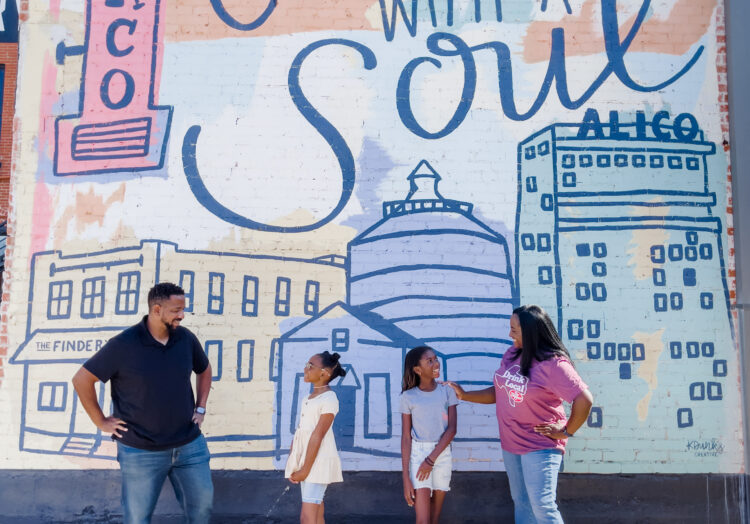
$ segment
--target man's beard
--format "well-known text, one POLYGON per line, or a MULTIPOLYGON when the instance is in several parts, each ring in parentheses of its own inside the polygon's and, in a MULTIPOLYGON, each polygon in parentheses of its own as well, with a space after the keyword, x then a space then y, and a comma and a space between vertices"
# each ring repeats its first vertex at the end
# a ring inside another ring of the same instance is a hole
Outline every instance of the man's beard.
POLYGON ((170 335, 174 333, 176 330, 177 326, 176 326, 172 323, 163 322, 166 327, 170 335))

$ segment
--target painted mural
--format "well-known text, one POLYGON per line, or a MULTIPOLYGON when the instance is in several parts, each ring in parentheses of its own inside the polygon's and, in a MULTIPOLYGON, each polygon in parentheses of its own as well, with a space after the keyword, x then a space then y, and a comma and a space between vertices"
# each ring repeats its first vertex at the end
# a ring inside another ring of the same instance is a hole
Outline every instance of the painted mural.
MULTIPOLYGON (((186 289, 186 325, 201 339, 215 372, 204 429, 216 469, 275 469, 283 467, 305 394, 301 371, 311 353, 338 351, 349 373, 334 385, 342 406, 333 427, 346 470, 400 470, 399 394, 404 353, 414 345, 429 343, 440 357, 443 377, 471 388, 486 387, 509 346, 509 319, 514 306, 537 302, 551 314, 596 402, 587 423, 569 446, 565 471, 605 473, 740 472, 743 464, 741 401, 735 333, 731 202, 728 195, 722 0, 347 0, 335 2, 207 0, 52 0, 23 7, 10 229, 2 308, 6 346, 0 385, 0 468, 115 468, 113 442, 90 423, 69 381, 75 370, 115 334, 146 314, 146 292, 156 282, 173 281, 186 289)), ((453 469, 473 471, 503 470, 494 406, 461 404, 453 469)), ((107 387, 98 390, 104 410, 111 409, 107 387)))

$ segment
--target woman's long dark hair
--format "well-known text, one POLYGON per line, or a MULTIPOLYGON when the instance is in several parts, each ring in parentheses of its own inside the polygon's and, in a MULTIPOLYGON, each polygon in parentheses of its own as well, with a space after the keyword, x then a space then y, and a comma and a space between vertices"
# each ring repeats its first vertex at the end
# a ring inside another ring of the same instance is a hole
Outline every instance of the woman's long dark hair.
POLYGON ((517 316, 521 328, 522 342, 522 348, 517 348, 512 356, 513 361, 520 356, 521 375, 528 377, 533 360, 540 362, 555 357, 562 357, 573 363, 568 351, 565 347, 549 315, 540 307, 536 305, 524 305, 513 310, 513 314, 517 316))
POLYGON ((326 368, 331 370, 327 384, 337 377, 346 375, 346 371, 339 362, 340 356, 338 353, 332 353, 325 351, 317 355, 321 358, 323 368, 326 368))
POLYGON ((402 392, 419 386, 420 380, 419 376, 414 371, 414 367, 417 367, 424 354, 428 351, 435 351, 430 346, 419 346, 410 350, 405 356, 403 380, 402 381, 402 392))

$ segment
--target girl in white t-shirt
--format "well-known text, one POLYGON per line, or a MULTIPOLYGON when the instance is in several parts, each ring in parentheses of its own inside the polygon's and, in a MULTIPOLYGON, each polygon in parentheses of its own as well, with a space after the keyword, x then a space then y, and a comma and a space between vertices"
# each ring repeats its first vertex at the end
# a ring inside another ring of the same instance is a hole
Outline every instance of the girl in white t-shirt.
POLYGON ((323 499, 328 484, 342 481, 342 469, 332 429, 333 422, 339 408, 337 396, 328 386, 329 382, 335 378, 347 374, 339 362, 340 354, 325 352, 311 356, 304 369, 304 381, 312 384, 312 393, 304 400, 301 411, 299 425, 295 433, 285 471, 285 476, 293 483, 301 483, 302 505, 300 520, 301 524, 315 523, 320 524, 324 523, 324 508, 323 499))
POLYGON ((409 506, 414 506, 417 524, 438 523, 445 495, 449 491, 452 468, 450 444, 456 434, 458 398, 452 388, 436 382, 440 375, 440 363, 433 349, 427 346, 420 346, 409 351, 405 357, 400 410, 402 414, 402 435, 401 444, 404 497, 409 506))

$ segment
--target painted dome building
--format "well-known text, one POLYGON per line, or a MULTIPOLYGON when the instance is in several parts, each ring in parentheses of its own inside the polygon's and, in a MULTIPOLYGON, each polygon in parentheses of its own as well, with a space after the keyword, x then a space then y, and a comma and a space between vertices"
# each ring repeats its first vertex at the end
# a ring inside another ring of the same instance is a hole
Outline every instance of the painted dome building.
POLYGON ((437 349, 445 358, 445 378, 467 383, 487 382, 498 362, 481 362, 486 359, 499 359, 510 344, 508 337, 510 315, 517 302, 507 243, 504 237, 484 224, 472 214, 473 204, 444 198, 437 187, 441 178, 427 161, 422 160, 408 177, 411 189, 404 200, 384 202, 383 218, 349 243, 348 301, 350 305, 367 309, 389 320, 399 328, 437 349), (471 363, 457 365, 466 357, 471 357, 471 363))

